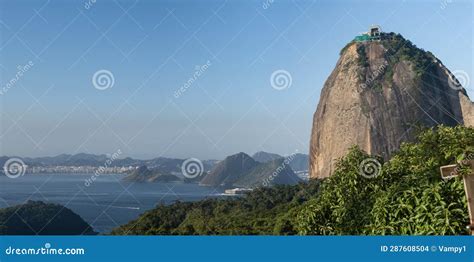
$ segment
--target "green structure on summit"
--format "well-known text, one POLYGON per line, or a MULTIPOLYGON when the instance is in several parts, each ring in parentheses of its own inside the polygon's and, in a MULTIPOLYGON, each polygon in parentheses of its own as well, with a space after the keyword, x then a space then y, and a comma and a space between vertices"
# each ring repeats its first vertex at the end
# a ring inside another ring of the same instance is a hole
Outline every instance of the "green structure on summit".
POLYGON ((381 29, 381 27, 377 25, 372 25, 369 29, 369 31, 367 32, 362 33, 359 35, 355 37, 354 41, 358 42, 375 41, 381 40, 385 38, 387 34, 382 32, 381 29))

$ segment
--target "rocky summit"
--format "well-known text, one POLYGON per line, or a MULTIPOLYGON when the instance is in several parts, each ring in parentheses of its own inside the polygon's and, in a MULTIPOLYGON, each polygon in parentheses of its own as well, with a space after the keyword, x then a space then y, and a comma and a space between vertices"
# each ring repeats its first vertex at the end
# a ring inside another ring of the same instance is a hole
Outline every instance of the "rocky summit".
POLYGON ((447 69, 440 60, 431 53, 418 48, 399 34, 386 33, 383 38, 375 40, 356 39, 343 48, 336 66, 324 85, 313 121, 310 145, 310 178, 321 178, 330 176, 334 170, 336 161, 346 154, 351 146, 356 145, 370 154, 379 155, 387 159, 399 148, 402 142, 414 140, 415 134, 420 128, 437 126, 441 124, 449 126, 462 125, 474 126, 474 107, 456 74, 447 69))

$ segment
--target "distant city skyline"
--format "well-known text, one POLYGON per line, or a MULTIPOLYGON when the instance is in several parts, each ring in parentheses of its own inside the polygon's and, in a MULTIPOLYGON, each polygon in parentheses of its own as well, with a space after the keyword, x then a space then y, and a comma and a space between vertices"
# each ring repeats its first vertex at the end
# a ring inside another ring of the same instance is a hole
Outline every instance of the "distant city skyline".
POLYGON ((470 1, 309 1, 156 1, 29 1, 0 1, 0 155, 34 157, 81 153, 108 154, 121 150, 121 157, 148 159, 156 157, 218 159, 240 152, 251 154, 262 151, 287 155, 297 152, 307 154, 313 117, 323 85, 339 58, 339 51, 358 34, 373 24, 379 24, 383 31, 399 33, 419 47, 433 53, 452 71, 463 72, 467 77, 463 80, 471 100, 474 96, 473 79, 473 9, 470 1))

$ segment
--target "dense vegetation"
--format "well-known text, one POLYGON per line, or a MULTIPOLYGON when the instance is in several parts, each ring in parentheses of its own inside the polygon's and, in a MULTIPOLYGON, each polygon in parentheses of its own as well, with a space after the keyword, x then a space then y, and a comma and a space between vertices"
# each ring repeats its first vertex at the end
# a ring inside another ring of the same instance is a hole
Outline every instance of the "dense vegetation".
POLYGON ((352 148, 346 157, 339 161, 334 175, 327 179, 294 186, 278 186, 270 188, 261 188, 244 197, 230 200, 218 199, 210 199, 193 203, 178 203, 168 206, 162 205, 144 214, 137 220, 114 230, 112 234, 198 234, 207 235, 220 234, 313 234, 332 235, 351 234, 355 235, 366 234, 383 235, 387 234, 434 235, 463 234, 467 233, 465 227, 469 222, 462 180, 456 179, 445 181, 441 179, 439 169, 441 165, 451 164, 463 158, 471 157, 474 152, 474 129, 465 127, 447 127, 441 126, 436 129, 427 130, 420 134, 417 143, 405 143, 393 158, 384 163, 382 159, 369 156, 356 147, 352 148), (360 164, 369 157, 379 161, 380 165, 375 177, 371 178, 361 176, 360 164))
POLYGON ((399 153, 381 167, 379 176, 370 179, 360 176, 359 163, 368 157, 363 152, 355 148, 340 162, 334 175, 325 182, 319 195, 304 205, 297 219, 299 234, 373 234, 379 235, 390 234, 427 235, 466 234, 465 226, 469 223, 465 196, 461 179, 454 179, 447 181, 443 181, 440 176, 439 166, 454 163, 459 156, 466 155, 473 151, 474 141, 474 129, 459 126, 454 128, 440 127, 436 130, 429 130, 422 133, 419 137, 419 143, 407 143, 402 145, 399 153))
POLYGON ((46 204, 40 201, 28 201, 26 204, 0 209, 0 235, 89 235, 96 234, 88 224, 78 215, 73 212, 69 209, 59 205, 53 204, 46 204))
POLYGON ((259 188, 250 193, 245 197, 237 197, 230 199, 209 199, 196 202, 179 202, 169 206, 165 205, 159 205, 153 210, 147 212, 138 219, 114 230, 111 234, 153 235, 157 234, 164 235, 174 234, 179 235, 217 235, 280 234, 296 234, 292 219, 297 215, 290 210, 300 206, 317 193, 320 184, 318 180, 306 184, 302 183, 294 186, 277 185, 273 187, 259 188))
POLYGON ((400 34, 390 33, 388 38, 390 39, 382 41, 382 43, 387 51, 387 59, 390 65, 392 66, 400 61, 410 61, 414 64, 414 68, 415 68, 419 71, 415 72, 419 75, 425 74, 428 70, 434 70, 435 66, 433 62, 435 56, 430 52, 425 51, 415 45, 409 40, 404 38, 400 34))

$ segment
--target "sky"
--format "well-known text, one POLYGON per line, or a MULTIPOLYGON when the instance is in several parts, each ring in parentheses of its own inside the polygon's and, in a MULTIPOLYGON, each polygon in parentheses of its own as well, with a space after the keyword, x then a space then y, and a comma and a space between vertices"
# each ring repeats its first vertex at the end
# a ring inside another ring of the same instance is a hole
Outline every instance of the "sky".
POLYGON ((379 24, 383 31, 400 33, 419 47, 432 52, 452 71, 457 70, 465 74, 469 96, 474 97, 474 88, 468 76, 473 76, 473 10, 471 1, 444 0, 440 1, 299 1, 277 0, 241 1, 153 1, 149 0, 17 1, 0 0, 0 155, 31 157, 81 153, 110 154, 120 151, 123 157, 150 158, 162 156, 183 158, 218 159, 240 152, 268 151, 285 155, 298 152, 307 154, 313 116, 323 84, 336 64, 341 49, 358 34, 373 24, 379 24))

